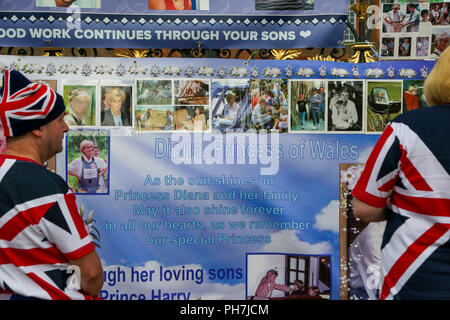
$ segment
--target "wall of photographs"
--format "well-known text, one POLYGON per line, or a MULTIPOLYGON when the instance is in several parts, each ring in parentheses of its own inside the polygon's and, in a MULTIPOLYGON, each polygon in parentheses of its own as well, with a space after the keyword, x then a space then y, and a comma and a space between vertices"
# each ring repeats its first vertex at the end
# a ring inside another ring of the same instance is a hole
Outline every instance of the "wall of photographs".
POLYGON ((442 51, 448 46, 450 31, 450 17, 448 14, 449 1, 434 1, 429 1, 406 1, 394 2, 381 4, 382 8, 381 19, 380 54, 383 59, 416 59, 437 58, 442 51))
POLYGON ((80 210, 94 238, 106 275, 101 297, 107 300, 164 300, 253 299, 262 279, 269 270, 277 270, 280 288, 294 288, 301 280, 306 288, 296 297, 277 289, 270 295, 272 299, 310 299, 305 290, 323 299, 351 299, 354 282, 347 266, 348 261, 357 262, 356 245, 363 240, 357 235, 366 229, 352 220, 349 193, 380 132, 393 117, 407 110, 425 107, 422 83, 434 65, 433 61, 378 62, 358 65, 323 61, 264 61, 208 59, 59 58, 2 56, 0 69, 17 69, 35 81, 44 81, 63 95, 67 106, 67 121, 70 126, 63 152, 57 156, 56 170, 75 191, 80 210), (82 152, 85 141, 91 144, 98 175, 82 178, 94 183, 79 183, 82 152))

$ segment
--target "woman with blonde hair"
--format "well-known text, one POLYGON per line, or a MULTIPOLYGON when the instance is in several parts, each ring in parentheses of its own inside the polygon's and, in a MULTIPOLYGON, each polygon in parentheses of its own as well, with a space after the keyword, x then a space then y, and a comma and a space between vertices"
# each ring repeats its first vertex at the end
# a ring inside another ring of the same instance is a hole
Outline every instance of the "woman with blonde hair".
POLYGON ((408 111, 396 117, 386 128, 375 146, 353 191, 355 216, 365 222, 386 221, 386 228, 383 236, 381 252, 380 300, 450 299, 450 225, 448 221, 450 214, 450 49, 446 49, 437 61, 424 83, 425 96, 430 107, 408 111))
POLYGON ((69 110, 68 114, 64 118, 66 124, 70 126, 78 126, 87 125, 85 120, 88 109, 91 103, 92 96, 87 90, 80 88, 72 91, 69 97, 69 110))
POLYGON ((101 121, 102 126, 128 126, 130 125, 127 114, 122 109, 123 102, 127 101, 126 100, 126 95, 124 91, 119 87, 113 87, 107 89, 104 95, 104 99, 103 101, 105 106, 103 111, 101 115, 102 123, 101 121))

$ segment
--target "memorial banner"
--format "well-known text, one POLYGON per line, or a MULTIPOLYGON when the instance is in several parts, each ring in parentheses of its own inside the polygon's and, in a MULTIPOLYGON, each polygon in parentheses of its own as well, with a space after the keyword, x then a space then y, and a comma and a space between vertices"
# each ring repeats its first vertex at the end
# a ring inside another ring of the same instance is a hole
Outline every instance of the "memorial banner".
POLYGON ((423 93, 423 82, 434 65, 434 61, 402 61, 352 64, 323 61, 256 61, 206 59, 58 58, 1 56, 0 71, 7 68, 19 70, 35 81, 48 83, 64 96, 68 113, 65 119, 70 127, 62 153, 56 158, 56 172, 64 178, 77 195, 78 207, 92 234, 105 270, 105 283, 100 296, 106 300, 313 299, 347 299, 355 296, 352 291, 376 289, 377 265, 371 265, 364 276, 368 283, 350 270, 359 270, 357 245, 364 240, 358 233, 371 233, 352 216, 351 191, 373 146, 389 121, 402 112, 427 106, 423 93), (269 276, 273 280, 276 285, 269 285, 269 276), (94 148, 82 148, 91 143, 94 148))
POLYGON ((137 0, 124 2, 117 0, 78 0, 74 1, 48 0, 28 0, 18 2, 8 1, 0 3, 0 18, 2 22, 0 29, 0 46, 71 47, 158 48, 196 48, 200 45, 204 48, 265 48, 341 47, 348 13, 347 0, 338 0, 331 3, 324 0, 279 1, 273 0, 232 0, 228 1, 192 0, 176 1, 168 0, 137 0))

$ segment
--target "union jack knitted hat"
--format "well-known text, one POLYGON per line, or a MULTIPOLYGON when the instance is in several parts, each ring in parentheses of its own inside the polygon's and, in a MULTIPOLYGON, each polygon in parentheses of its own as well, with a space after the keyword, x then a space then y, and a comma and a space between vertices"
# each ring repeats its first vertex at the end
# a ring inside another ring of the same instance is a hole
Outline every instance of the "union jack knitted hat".
POLYGON ((0 121, 3 128, 5 137, 19 136, 38 128, 56 119, 61 113, 65 112, 65 107, 63 98, 47 85, 32 82, 19 72, 14 70, 5 70, 3 77, 3 85, 0 91, 0 121))

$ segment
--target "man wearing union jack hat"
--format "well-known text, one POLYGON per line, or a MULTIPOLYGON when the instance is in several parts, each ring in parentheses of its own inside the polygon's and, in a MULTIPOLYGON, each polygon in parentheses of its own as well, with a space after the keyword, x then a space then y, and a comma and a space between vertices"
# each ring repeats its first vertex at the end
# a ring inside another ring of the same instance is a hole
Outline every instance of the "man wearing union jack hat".
POLYGON ((103 270, 90 234, 78 211, 74 194, 62 178, 44 167, 44 163, 57 153, 62 151, 62 142, 68 127, 64 121, 65 108, 63 98, 46 85, 31 82, 18 71, 5 70, 3 80, 3 86, 0 90, 0 120, 7 142, 6 150, 0 157, 0 299, 18 299, 89 300, 98 297, 103 281, 103 270))

